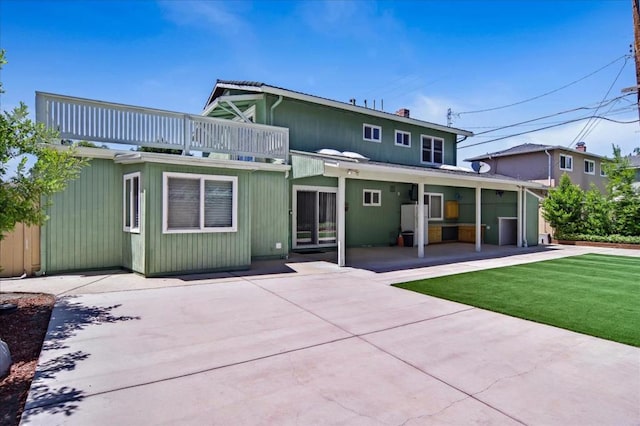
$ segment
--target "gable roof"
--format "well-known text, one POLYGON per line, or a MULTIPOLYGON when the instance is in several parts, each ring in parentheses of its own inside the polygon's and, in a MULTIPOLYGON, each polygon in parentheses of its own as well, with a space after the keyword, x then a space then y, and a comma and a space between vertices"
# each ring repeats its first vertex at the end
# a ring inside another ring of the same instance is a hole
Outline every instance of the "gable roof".
POLYGON ((472 132, 452 127, 450 127, 412 118, 403 117, 392 113, 365 107, 321 97, 266 84, 261 82, 233 80, 222 80, 218 79, 208 98, 203 110, 206 114, 207 109, 214 101, 218 97, 222 96, 225 89, 236 89, 259 93, 266 93, 290 98, 350 111, 409 124, 430 128, 467 137, 474 136, 472 132))
POLYGON ((464 161, 479 161, 499 157, 504 157, 531 153, 543 151, 552 151, 556 150, 579 154, 601 159, 606 159, 606 157, 595 154, 589 152, 585 152, 557 145, 547 145, 527 143, 519 145, 504 150, 477 156, 475 157, 465 159, 464 161))

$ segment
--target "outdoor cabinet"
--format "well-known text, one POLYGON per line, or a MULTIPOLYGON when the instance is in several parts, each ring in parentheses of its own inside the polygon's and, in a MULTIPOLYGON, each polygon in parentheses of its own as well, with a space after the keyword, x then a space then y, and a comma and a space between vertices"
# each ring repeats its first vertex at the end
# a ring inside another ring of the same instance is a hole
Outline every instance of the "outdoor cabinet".
POLYGON ((442 227, 440 226, 429 226, 428 229, 428 241, 430 244, 435 243, 441 243, 442 241, 442 227))
POLYGON ((459 205, 458 201, 452 200, 450 200, 445 202, 445 218, 448 219, 457 219, 459 216, 459 205))

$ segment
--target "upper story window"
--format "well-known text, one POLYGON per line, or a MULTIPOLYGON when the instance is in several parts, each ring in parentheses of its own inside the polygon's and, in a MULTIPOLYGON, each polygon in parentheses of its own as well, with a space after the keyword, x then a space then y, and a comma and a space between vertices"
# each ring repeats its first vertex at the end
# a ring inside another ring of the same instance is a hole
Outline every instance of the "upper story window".
POLYGON ((140 233, 140 195, 141 191, 140 186, 140 172, 125 174, 123 177, 123 230, 129 232, 136 233, 140 233))
POLYGON ((584 173, 594 175, 595 173, 595 162, 591 160, 586 160, 585 158, 584 163, 584 173))
POLYGON ((421 162, 428 163, 443 164, 443 153, 444 141, 443 139, 426 135, 422 135, 421 138, 422 145, 421 154, 421 162))
POLYGON ((381 191, 379 190, 363 189, 363 206, 381 206, 381 191))
POLYGON ((379 126, 368 124, 363 124, 363 140, 367 141, 376 142, 381 142, 382 134, 382 128, 379 126))
POLYGON ((568 155, 560 154, 560 167, 559 165, 560 170, 563 170, 572 171, 572 156, 568 155))
POLYGON ((395 130, 395 145, 399 146, 410 147, 411 145, 411 133, 399 130, 395 130))
POLYGON ((237 231, 237 176, 200 175, 196 174, 164 172, 163 177, 163 233, 232 232, 237 231))

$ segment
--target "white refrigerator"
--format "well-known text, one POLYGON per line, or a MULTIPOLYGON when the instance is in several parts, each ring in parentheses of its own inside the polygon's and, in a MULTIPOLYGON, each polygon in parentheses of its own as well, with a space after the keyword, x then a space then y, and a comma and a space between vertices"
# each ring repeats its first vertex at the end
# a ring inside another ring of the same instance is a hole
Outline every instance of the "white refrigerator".
MULTIPOLYGON (((401 205, 401 231, 414 231, 414 246, 417 246, 418 238, 416 231, 418 228, 418 204, 408 204, 404 205, 401 205)), ((428 205, 425 204, 424 209, 424 243, 428 245, 428 205)))

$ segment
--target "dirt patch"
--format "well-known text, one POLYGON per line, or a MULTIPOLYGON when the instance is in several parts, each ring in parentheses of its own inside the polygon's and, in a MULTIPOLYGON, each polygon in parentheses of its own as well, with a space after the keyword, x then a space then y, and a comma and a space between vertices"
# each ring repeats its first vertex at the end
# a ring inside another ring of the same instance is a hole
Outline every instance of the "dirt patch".
POLYGON ((0 304, 6 302, 15 304, 19 307, 14 312, 0 314, 0 339, 6 342, 9 348, 13 362, 9 374, 0 381, 0 425, 18 425, 35 371, 55 300, 54 295, 27 293, 0 293, 0 304))

